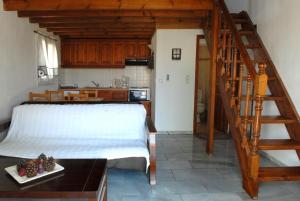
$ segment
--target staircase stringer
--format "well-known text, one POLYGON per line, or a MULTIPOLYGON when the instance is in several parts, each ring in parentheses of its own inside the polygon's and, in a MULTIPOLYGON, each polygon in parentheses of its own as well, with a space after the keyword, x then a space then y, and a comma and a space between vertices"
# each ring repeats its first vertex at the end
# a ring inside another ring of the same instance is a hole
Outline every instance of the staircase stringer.
POLYGON ((249 172, 250 169, 249 164, 249 158, 248 154, 244 148, 242 146, 242 139, 240 131, 236 126, 235 111, 231 108, 231 104, 229 99, 227 98, 229 97, 226 91, 225 90, 224 80, 223 80, 222 76, 218 75, 218 89, 221 95, 225 111, 229 124, 229 126, 235 146, 237 154, 239 161, 240 168, 243 180, 243 187, 248 194, 249 194, 251 198, 256 198, 258 195, 258 181, 256 180, 251 179, 249 172))

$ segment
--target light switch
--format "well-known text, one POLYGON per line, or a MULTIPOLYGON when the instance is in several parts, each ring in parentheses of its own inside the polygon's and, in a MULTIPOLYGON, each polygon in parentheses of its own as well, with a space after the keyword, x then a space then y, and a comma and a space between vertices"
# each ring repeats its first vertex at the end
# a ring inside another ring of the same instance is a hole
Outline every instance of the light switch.
POLYGON ((187 84, 191 83, 190 82, 190 75, 186 75, 185 78, 186 85, 187 84))
POLYGON ((170 81, 170 75, 168 73, 166 76, 166 81, 170 81))

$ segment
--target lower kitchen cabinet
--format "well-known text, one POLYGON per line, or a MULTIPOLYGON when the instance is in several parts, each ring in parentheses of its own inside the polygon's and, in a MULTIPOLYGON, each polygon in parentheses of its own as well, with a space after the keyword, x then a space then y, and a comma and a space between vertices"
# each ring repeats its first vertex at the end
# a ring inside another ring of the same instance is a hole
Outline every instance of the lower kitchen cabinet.
POLYGON ((111 89, 113 90, 108 89, 106 90, 98 90, 98 96, 99 98, 103 98, 104 100, 102 101, 128 101, 128 90, 124 90, 120 89, 121 90, 115 89, 111 89))

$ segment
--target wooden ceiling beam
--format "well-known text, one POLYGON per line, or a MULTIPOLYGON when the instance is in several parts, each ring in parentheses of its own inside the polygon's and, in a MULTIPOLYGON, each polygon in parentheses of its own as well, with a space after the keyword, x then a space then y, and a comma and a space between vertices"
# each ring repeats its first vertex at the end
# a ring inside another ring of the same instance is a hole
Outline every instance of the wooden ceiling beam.
POLYGON ((65 39, 144 39, 151 40, 152 36, 153 35, 149 36, 126 36, 128 35, 116 36, 100 35, 93 35, 95 36, 91 35, 81 36, 79 35, 75 36, 69 35, 71 36, 64 35, 62 36, 60 36, 60 38, 65 39))
POLYGON ((41 27, 39 28, 129 28, 127 29, 134 28, 155 28, 157 24, 153 23, 131 23, 133 24, 127 23, 66 23, 46 24, 42 23, 38 25, 41 27))
POLYGON ((51 11, 47 10, 49 11, 18 11, 18 16, 21 17, 41 17, 45 18, 60 17, 72 17, 76 18, 93 17, 169 17, 167 18, 174 17, 182 18, 186 17, 188 18, 199 17, 207 17, 209 11, 205 10, 192 10, 188 11, 176 10, 145 10, 141 11, 133 10, 123 10, 119 11, 111 10, 81 10, 73 11, 67 10, 51 11))
POLYGON ((104 27, 106 28, 48 28, 47 31, 50 32, 54 32, 58 33, 63 32, 99 32, 103 31, 108 32, 122 32, 120 31, 129 32, 136 32, 140 31, 147 32, 153 32, 156 30, 153 28, 118 28, 108 28, 104 27))
POLYGON ((54 32, 54 34, 62 36, 65 35, 71 36, 75 36, 80 35, 80 36, 87 35, 101 35, 116 36, 123 36, 121 35, 128 36, 137 36, 135 35, 142 36, 150 36, 154 33, 152 31, 150 32, 145 32, 139 31, 141 32, 62 32, 58 33, 54 32))
POLYGON ((161 9, 168 10, 213 10, 213 0, 149 0, 87 0, 42 0, 3 0, 4 10, 10 11, 27 10, 97 10, 101 9, 126 10, 148 10, 146 9, 155 10, 161 9))
POLYGON ((203 24, 198 22, 199 23, 157 23, 157 24, 156 28, 159 29, 198 29, 203 28, 203 24))
POLYGON ((166 22, 196 22, 201 20, 201 18, 164 18, 144 17, 105 17, 100 18, 96 17, 88 18, 79 18, 81 19, 71 17, 67 17, 49 18, 31 17, 30 20, 31 23, 45 23, 43 24, 50 23, 109 23, 107 22, 114 23, 136 23, 136 22, 141 23, 145 23, 166 22))

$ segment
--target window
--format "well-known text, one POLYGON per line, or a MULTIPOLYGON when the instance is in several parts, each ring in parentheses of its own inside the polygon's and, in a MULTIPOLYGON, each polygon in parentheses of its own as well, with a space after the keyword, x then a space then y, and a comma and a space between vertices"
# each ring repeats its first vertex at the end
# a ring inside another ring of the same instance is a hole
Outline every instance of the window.
POLYGON ((56 45, 56 41, 52 39, 46 37, 39 34, 37 34, 37 64, 37 69, 39 84, 43 85, 56 84, 58 79, 57 80, 58 72, 58 58, 56 45))

